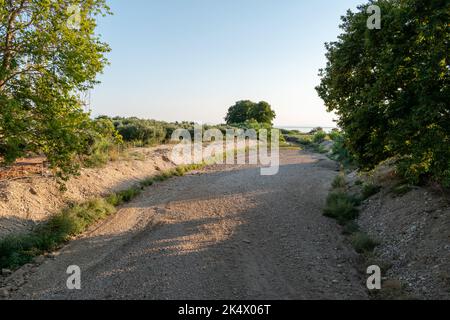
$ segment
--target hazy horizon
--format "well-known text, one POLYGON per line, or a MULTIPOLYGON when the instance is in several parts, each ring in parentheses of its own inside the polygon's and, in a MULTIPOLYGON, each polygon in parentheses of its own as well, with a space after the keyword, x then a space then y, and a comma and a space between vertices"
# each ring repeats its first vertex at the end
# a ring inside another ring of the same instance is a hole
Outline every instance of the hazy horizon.
POLYGON ((294 0, 280 2, 271 0, 221 1, 192 0, 188 1, 174 0, 135 0, 131 3, 122 1, 108 1, 114 14, 100 19, 98 30, 103 40, 110 44, 112 51, 108 56, 111 64, 98 79, 102 82, 92 91, 91 105, 92 115, 131 116, 168 121, 191 121, 201 123, 223 123, 228 108, 238 100, 268 101, 277 113, 275 125, 279 127, 334 127, 333 115, 327 113, 314 88, 319 83, 318 70, 326 64, 324 42, 335 41, 339 32, 340 17, 348 9, 354 9, 360 1, 348 0, 331 3, 325 0, 313 2, 294 0))

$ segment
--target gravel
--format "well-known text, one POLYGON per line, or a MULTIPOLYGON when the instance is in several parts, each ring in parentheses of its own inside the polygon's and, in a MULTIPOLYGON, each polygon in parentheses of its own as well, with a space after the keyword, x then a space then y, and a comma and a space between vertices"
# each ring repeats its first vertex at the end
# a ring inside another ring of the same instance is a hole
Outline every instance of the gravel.
POLYGON ((282 166, 278 175, 265 177, 260 175, 260 168, 245 166, 212 166, 202 171, 154 185, 148 188, 134 201, 120 209, 117 214, 91 229, 87 234, 64 247, 53 260, 47 259, 39 266, 30 267, 18 275, 27 281, 12 281, 17 272, 5 280, 4 286, 15 285, 7 296, 12 299, 230 299, 239 300, 262 299, 368 299, 364 283, 355 267, 358 257, 347 243, 336 223, 322 216, 322 209, 332 181, 337 174, 338 165, 322 156, 291 150, 283 150, 281 156, 282 166), (67 290, 67 267, 77 264, 81 269, 82 290, 67 290))

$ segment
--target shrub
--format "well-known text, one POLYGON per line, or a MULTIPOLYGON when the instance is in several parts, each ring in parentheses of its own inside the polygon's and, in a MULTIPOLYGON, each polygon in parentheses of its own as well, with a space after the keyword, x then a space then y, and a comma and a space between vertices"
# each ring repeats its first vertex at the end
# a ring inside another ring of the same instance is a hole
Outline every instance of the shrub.
POLYGON ((299 137, 298 135, 297 142, 300 144, 304 146, 308 146, 312 145, 313 141, 313 137, 310 135, 300 135, 299 137))
MULTIPOLYGON (((116 206, 129 202, 139 195, 141 193, 143 186, 144 188, 143 182, 140 183, 140 188, 136 187, 134 187, 109 195, 106 199, 106 201, 110 204, 114 206, 116 206)), ((148 183, 148 180, 143 180, 147 183, 148 183)))
POLYGON ((320 144, 325 141, 327 137, 327 133, 324 131, 317 131, 313 136, 313 142, 317 144, 320 144))
POLYGON ((346 167, 353 167, 355 164, 355 160, 347 148, 345 142, 345 134, 341 132, 334 131, 331 137, 334 143, 332 149, 332 151, 331 158, 339 162, 346 167))
POLYGON ((332 184, 332 188, 335 189, 345 189, 347 185, 347 183, 344 174, 339 174, 334 180, 332 184))
MULTIPOLYGON (((111 120, 106 117, 102 116, 92 121, 92 130, 89 131, 89 139, 86 148, 83 153, 83 165, 86 167, 100 167, 106 164, 111 159, 111 155, 117 152, 117 148, 123 141, 121 137, 116 130, 111 120)), ((117 158, 117 154, 112 156, 117 158)))
POLYGON ((345 235, 351 235, 357 232, 359 232, 360 229, 358 225, 355 221, 348 221, 343 227, 343 231, 341 232, 345 235))
POLYGON ((381 188, 382 187, 372 184, 364 184, 362 190, 362 195, 363 199, 367 199, 380 192, 381 188))
POLYGON ((352 245, 356 251, 356 252, 361 253, 369 253, 373 251, 378 245, 378 243, 370 238, 367 234, 361 232, 357 232, 351 237, 351 241, 352 245))
POLYGON ((407 184, 400 184, 396 186, 394 186, 391 190, 391 192, 396 196, 402 196, 412 191, 412 189, 411 185, 407 184))
POLYGON ((343 192, 331 192, 327 199, 326 206, 324 210, 324 215, 327 217, 337 219, 340 224, 343 225, 347 222, 355 219, 359 216, 359 211, 357 207, 358 202, 355 198, 350 196, 343 192))

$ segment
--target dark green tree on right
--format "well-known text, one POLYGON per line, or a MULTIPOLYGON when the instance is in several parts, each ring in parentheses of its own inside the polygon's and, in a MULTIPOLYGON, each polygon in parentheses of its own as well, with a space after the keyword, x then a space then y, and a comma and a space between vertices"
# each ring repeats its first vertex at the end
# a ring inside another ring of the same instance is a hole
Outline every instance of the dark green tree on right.
POLYGON ((450 2, 445 0, 420 1, 416 0, 382 0, 360 6, 357 12, 348 11, 346 16, 342 17, 342 33, 336 42, 326 44, 328 62, 325 68, 320 71, 321 83, 316 89, 330 112, 335 111, 339 118, 338 124, 346 133, 346 146, 356 159, 362 168, 370 169, 382 161, 392 157, 398 159, 399 172, 414 183, 431 178, 450 188, 450 141, 449 42, 450 2), (367 21, 371 14, 367 12, 367 7, 373 4, 381 8, 382 25, 380 30, 370 30, 367 26, 367 21))

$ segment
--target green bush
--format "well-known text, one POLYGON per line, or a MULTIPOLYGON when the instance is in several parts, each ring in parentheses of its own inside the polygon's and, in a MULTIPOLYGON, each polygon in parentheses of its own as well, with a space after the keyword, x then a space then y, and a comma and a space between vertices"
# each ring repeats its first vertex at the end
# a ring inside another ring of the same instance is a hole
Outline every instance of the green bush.
POLYGON ((83 165, 86 167, 100 167, 106 164, 111 158, 111 153, 123 142, 122 138, 116 130, 112 121, 108 118, 104 116, 101 116, 92 121, 92 128, 89 132, 89 138, 85 149, 83 153, 83 165))
POLYGON ((334 180, 332 184, 332 188, 335 189, 345 189, 347 185, 346 179, 344 174, 339 174, 334 180))
POLYGON ((333 143, 331 158, 336 161, 340 162, 345 167, 351 167, 355 166, 355 160, 353 156, 351 154, 346 146, 345 139, 345 135, 343 132, 333 131, 332 135, 330 136, 334 144, 333 143))
POLYGON ((356 251, 356 252, 361 253, 369 253, 373 251, 379 244, 368 236, 367 234, 361 232, 357 232, 351 237, 351 241, 352 245, 356 251))
POLYGON ((331 192, 327 199, 326 206, 324 210, 324 216, 335 219, 342 225, 349 221, 356 219, 359 215, 359 211, 357 207, 358 201, 353 197, 343 192, 331 192))
POLYGON ((148 180, 143 180, 145 181, 140 183, 140 187, 132 187, 126 190, 120 191, 110 195, 106 198, 106 201, 110 204, 114 206, 118 206, 125 203, 129 202, 139 195, 140 195, 141 192, 143 187, 146 187, 142 184, 144 183, 148 183, 148 180))
POLYGON ((367 199, 380 192, 381 188, 381 187, 370 183, 368 184, 364 184, 362 190, 362 195, 363 199, 367 199))
POLYGON ((411 185, 407 184, 401 184, 394 186, 391 190, 391 191, 395 196, 399 196, 399 197, 404 195, 412 191, 412 189, 411 185))
POLYGON ((325 131, 317 131, 313 136, 313 142, 317 144, 320 144, 325 141, 328 135, 327 134, 325 131))
POLYGON ((359 232, 360 229, 358 225, 355 221, 348 221, 343 227, 343 231, 341 232, 345 235, 351 235, 357 232, 359 232))
POLYGON ((297 142, 301 145, 305 146, 306 147, 311 146, 313 143, 313 137, 310 135, 299 135, 301 136, 297 136, 297 142))

